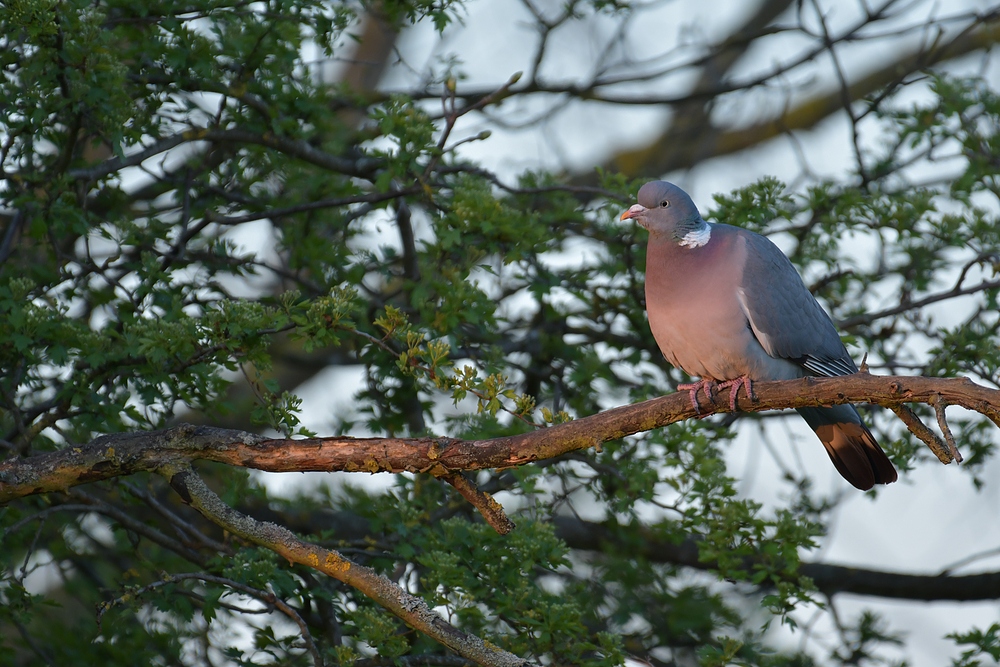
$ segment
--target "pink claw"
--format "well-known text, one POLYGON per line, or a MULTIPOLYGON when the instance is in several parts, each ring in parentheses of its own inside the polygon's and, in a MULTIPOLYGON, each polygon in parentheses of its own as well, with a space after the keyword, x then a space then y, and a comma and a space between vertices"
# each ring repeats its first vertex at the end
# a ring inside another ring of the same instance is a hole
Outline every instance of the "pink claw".
POLYGON ((754 401, 757 400, 752 388, 752 380, 746 375, 719 383, 712 379, 703 379, 696 383, 676 385, 678 390, 688 390, 692 405, 697 413, 701 414, 700 404, 696 395, 701 388, 709 399, 713 400, 716 389, 730 388, 730 411, 736 412, 737 406, 737 398, 739 387, 743 387, 748 398, 754 401))
POLYGON ((677 390, 688 390, 692 404, 697 414, 701 414, 700 405, 697 398, 697 393, 699 389, 703 389, 710 401, 714 398, 714 392, 716 385, 715 380, 709 378, 703 379, 696 383, 682 384, 677 385, 677 390))
POLYGON ((730 410, 735 412, 738 392, 741 385, 742 385, 748 398, 755 401, 757 397, 753 394, 752 385, 752 380, 746 375, 717 384, 718 388, 730 387, 730 410))

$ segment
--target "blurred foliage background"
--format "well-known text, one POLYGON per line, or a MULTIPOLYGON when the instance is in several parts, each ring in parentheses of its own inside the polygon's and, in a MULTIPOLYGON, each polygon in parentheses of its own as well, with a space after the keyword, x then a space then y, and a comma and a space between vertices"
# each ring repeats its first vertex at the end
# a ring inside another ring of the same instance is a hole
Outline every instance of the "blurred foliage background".
MULTIPOLYGON (((785 250, 873 372, 969 377, 994 387, 1000 384, 998 340, 1000 105, 990 50, 1000 35, 998 7, 983 3, 773 1, 750 3, 633 2, 493 3, 405 0, 383 2, 16 0, 0 3, 0 449, 9 458, 88 443, 96 434, 158 428, 183 420, 271 433, 491 436, 515 433, 671 392, 685 378, 662 360, 646 324, 643 299, 645 231, 617 219, 644 181, 666 175, 710 188, 739 164, 738 188, 695 196, 707 218, 767 233, 785 250), (778 142, 790 151, 775 178, 767 152, 778 142)), ((919 659, 892 618, 870 610, 838 614, 839 570, 824 569, 823 546, 852 490, 813 478, 830 473, 821 448, 772 414, 689 422, 517 470, 478 473, 476 482, 501 500, 519 526, 509 537, 495 535, 453 489, 430 477, 403 475, 378 485, 350 476, 296 477, 294 482, 214 465, 199 470, 229 503, 376 568, 463 628, 527 659, 551 665, 877 665, 919 659), (743 483, 729 453, 742 436, 771 467, 766 491, 743 483)), ((0 664, 466 665, 352 589, 239 542, 192 512, 155 476, 139 475, 16 501, 0 509, 0 664)), ((982 419, 952 415, 966 464, 960 485, 989 503, 997 435, 982 419)), ((935 461, 889 415, 867 414, 904 480, 863 500, 861 512, 871 511, 935 461)), ((999 627, 988 617, 950 634, 954 664, 996 664, 999 627)), ((963 578, 953 567, 954 599, 997 600, 1000 590, 963 578)), ((935 600, 918 575, 893 598, 935 600)), ((852 560, 877 581, 871 545, 857 544, 852 560)), ((950 551, 963 568, 986 563, 974 549, 958 543, 950 551)), ((950 501, 942 489, 922 488, 942 506, 950 501)))

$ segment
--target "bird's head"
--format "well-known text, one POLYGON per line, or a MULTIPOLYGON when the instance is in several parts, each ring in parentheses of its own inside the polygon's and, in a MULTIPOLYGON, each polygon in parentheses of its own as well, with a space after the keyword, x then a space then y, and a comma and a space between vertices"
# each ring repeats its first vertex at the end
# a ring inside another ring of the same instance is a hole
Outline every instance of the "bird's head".
POLYGON ((620 220, 633 219, 653 235, 664 235, 675 240, 680 245, 696 247, 707 243, 710 235, 710 228, 689 196, 677 186, 665 181, 652 181, 642 186, 638 193, 638 203, 631 207, 620 216, 620 220))

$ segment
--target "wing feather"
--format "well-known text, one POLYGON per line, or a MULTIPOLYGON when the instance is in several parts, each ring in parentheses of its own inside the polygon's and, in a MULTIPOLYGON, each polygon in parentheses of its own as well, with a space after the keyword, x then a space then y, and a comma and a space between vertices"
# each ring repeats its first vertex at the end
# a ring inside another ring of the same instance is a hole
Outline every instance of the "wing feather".
POLYGON ((844 346, 831 319, 804 285, 797 271, 785 255, 767 238, 746 230, 740 230, 747 245, 747 256, 741 283, 738 287, 738 299, 752 331, 766 352, 772 357, 785 359, 797 364, 813 375, 822 376, 848 375, 857 372, 857 367, 844 346))

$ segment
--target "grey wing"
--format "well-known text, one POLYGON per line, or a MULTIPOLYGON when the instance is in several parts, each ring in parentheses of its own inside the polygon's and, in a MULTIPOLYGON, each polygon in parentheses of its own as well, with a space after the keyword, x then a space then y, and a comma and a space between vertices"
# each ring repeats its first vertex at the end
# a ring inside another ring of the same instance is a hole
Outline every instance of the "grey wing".
POLYGON ((836 376, 857 373, 857 367, 841 341, 832 321, 803 283, 798 273, 784 254, 767 238, 744 230, 743 237, 746 241, 747 258, 738 292, 739 301, 755 336, 769 356, 790 360, 817 376, 836 376))

